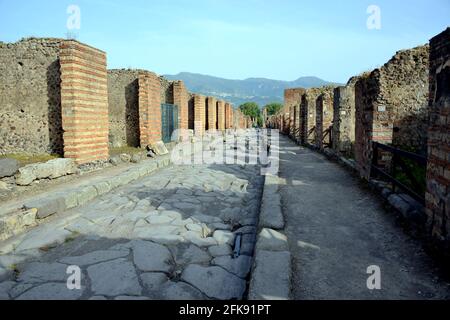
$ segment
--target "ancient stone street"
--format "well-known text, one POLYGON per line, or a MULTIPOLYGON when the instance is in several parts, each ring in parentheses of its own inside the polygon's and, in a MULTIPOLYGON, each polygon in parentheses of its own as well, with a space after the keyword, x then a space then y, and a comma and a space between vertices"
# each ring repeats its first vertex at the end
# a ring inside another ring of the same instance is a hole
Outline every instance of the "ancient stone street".
POLYGON ((196 166, 172 166, 98 198, 85 206, 70 210, 58 217, 14 239, 14 251, 0 257, 0 265, 5 269, 15 269, 12 274, 0 284, 0 299, 221 299, 241 299, 246 296, 248 276, 251 268, 254 243, 263 179, 257 166, 213 165, 196 166), (81 290, 67 290, 66 283, 69 276, 66 272, 69 266, 78 266, 81 270, 81 290), (231 260, 236 234, 247 234, 241 245, 242 249, 238 258, 231 260))

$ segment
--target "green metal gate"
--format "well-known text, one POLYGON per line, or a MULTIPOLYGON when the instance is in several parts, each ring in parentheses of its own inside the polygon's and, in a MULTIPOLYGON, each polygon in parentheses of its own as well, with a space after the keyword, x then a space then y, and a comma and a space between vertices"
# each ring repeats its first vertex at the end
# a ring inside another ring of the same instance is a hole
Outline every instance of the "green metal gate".
POLYGON ((179 128, 178 123, 178 106, 171 104, 161 104, 161 112, 162 134, 162 139, 164 143, 168 143, 172 141, 172 135, 175 130, 179 128))

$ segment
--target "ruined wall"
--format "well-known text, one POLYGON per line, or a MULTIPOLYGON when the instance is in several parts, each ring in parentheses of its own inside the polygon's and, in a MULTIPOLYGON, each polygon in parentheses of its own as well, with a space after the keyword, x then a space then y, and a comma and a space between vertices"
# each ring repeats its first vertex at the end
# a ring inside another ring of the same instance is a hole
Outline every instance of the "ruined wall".
POLYGON ((300 123, 300 137, 301 143, 306 144, 306 143, 313 144, 315 143, 315 139, 316 111, 316 101, 321 92, 319 88, 313 88, 307 89, 301 98, 300 115, 301 116, 300 123))
POLYGON ((355 90, 354 86, 356 82, 356 78, 352 78, 347 85, 339 87, 334 89, 333 110, 332 144, 332 148, 339 154, 349 158, 354 158, 355 126, 355 90))
POLYGON ((448 29, 430 40, 430 96, 429 107, 428 152, 427 183, 426 202, 426 212, 428 217, 427 224, 433 236, 438 240, 445 241, 447 245, 450 245, 450 28, 446 28, 448 29))
POLYGON ((333 118, 333 100, 334 88, 330 87, 325 87, 327 88, 322 88, 322 93, 318 97, 316 101, 316 114, 315 137, 315 143, 318 148, 323 150, 325 146, 329 146, 331 141, 331 130, 333 118))
POLYGON ((368 178, 370 171, 370 161, 372 154, 371 141, 377 141, 387 144, 391 144, 396 147, 421 153, 425 153, 427 120, 428 89, 429 46, 423 46, 412 49, 400 51, 387 63, 382 67, 362 76, 355 85, 355 116, 356 120, 355 129, 356 133, 355 156, 362 176, 368 178))
POLYGON ((156 142, 161 141, 162 137, 161 118, 161 104, 162 92, 160 78, 154 73, 146 71, 141 71, 139 74, 138 86, 139 84, 139 119, 140 141, 140 146, 145 147, 156 142))
POLYGON ((233 127, 237 129, 241 129, 245 128, 245 117, 241 111, 239 110, 241 109, 236 109, 233 114, 233 127))
POLYGON ((59 52, 62 39, 27 39, 14 43, 0 43, 0 154, 17 153, 63 153, 63 138, 61 116, 60 73, 59 52))
POLYGON ((172 104, 174 104, 174 100, 173 81, 168 80, 162 76, 159 76, 160 85, 161 89, 161 103, 172 104))
POLYGON ((138 97, 139 89, 138 84, 139 70, 134 70, 116 69, 114 70, 108 70, 108 91, 109 113, 109 142, 111 147, 118 147, 127 146, 138 147, 140 144, 139 129, 139 101, 138 97))
POLYGON ((107 65, 105 52, 76 41, 68 40, 61 44, 60 60, 61 66, 61 100, 63 136, 64 140, 64 158, 74 158, 77 163, 85 163, 100 160, 105 160, 109 159, 108 140, 109 127, 108 110, 107 65))

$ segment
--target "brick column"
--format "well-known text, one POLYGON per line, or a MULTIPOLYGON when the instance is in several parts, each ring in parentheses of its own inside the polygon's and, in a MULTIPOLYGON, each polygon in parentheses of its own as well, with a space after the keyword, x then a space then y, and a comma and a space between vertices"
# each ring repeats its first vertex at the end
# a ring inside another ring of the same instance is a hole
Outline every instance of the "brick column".
POLYGON ((450 245, 450 149, 449 145, 450 135, 450 27, 445 31, 430 40, 430 90, 429 113, 430 117, 428 133, 428 151, 427 182, 426 201, 427 225, 433 237, 439 241, 443 241, 447 248, 444 250, 448 256, 450 245))
POLYGON ((229 103, 227 101, 225 104, 225 129, 229 129, 230 127, 230 107, 231 107, 229 103))
POLYGON ((217 114, 218 126, 218 130, 222 131, 225 130, 225 102, 223 101, 218 101, 217 106, 217 114))
POLYGON ((189 101, 188 92, 183 81, 174 81, 173 86, 174 104, 178 106, 179 121, 179 125, 180 129, 188 129, 188 99, 189 101))
POLYGON ((204 96, 195 94, 197 95, 194 95, 194 127, 195 135, 199 136, 203 136, 204 132, 205 132, 206 114, 206 100, 204 96))
POLYGON ((216 128, 217 124, 217 100, 213 97, 209 97, 207 98, 207 102, 208 120, 207 118, 208 124, 208 130, 210 131, 214 131, 218 128, 216 128))
POLYGON ((61 104, 64 147, 64 157, 73 158, 78 163, 86 163, 98 160, 107 160, 109 156, 108 145, 108 134, 109 128, 106 53, 73 40, 62 41, 60 54, 61 74, 61 104))
POLYGON ((333 118, 333 112, 332 95, 330 91, 325 92, 319 96, 316 102, 316 145, 319 149, 323 150, 326 143, 330 142, 330 134, 329 130, 331 129, 333 118))
POLYGON ((139 115, 140 137, 140 143, 141 147, 146 147, 147 145, 155 143, 162 140, 161 115, 161 85, 158 76, 150 72, 144 71, 139 74, 138 86, 139 84, 139 115))
POLYGON ((353 157, 354 144, 355 140, 355 96, 354 85, 337 87, 334 91, 333 108, 334 109, 333 114, 333 149, 339 154, 341 154, 347 157, 353 157))
POLYGON ((320 94, 320 90, 316 88, 312 88, 306 90, 304 94, 301 97, 300 111, 301 115, 300 121, 301 133, 300 131, 301 140, 303 144, 309 143, 310 144, 315 144, 316 136, 315 132, 316 120, 316 102, 317 98, 320 94))

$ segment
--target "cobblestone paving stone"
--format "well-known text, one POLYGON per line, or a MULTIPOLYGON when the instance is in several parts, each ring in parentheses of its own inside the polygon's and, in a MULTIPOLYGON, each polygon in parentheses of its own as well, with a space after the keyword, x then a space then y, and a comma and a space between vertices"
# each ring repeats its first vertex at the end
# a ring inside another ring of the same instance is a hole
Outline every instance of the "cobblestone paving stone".
POLYGON ((0 299, 194 299, 241 299, 245 296, 251 263, 253 240, 245 244, 245 239, 252 239, 251 235, 255 235, 263 180, 257 166, 225 165, 200 165, 196 166, 172 166, 100 197, 86 205, 69 211, 8 242, 7 246, 0 247, 0 267, 3 272, 0 284, 0 299), (67 290, 67 266, 78 265, 81 270, 81 290, 67 290), (239 259, 231 259, 236 232, 245 233, 243 247, 248 248, 239 259))

